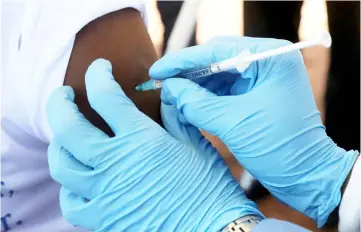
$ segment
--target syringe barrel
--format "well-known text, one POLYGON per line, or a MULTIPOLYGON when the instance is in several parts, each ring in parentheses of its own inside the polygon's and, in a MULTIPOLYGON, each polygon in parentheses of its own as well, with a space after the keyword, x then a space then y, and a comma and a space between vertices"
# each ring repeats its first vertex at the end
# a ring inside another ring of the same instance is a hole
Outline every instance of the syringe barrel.
POLYGON ((236 64, 238 60, 238 56, 236 57, 234 57, 223 61, 218 63, 213 64, 213 66, 215 66, 217 70, 217 72, 219 72, 228 71, 236 68, 236 67, 235 63, 236 64))
POLYGON ((296 50, 300 50, 300 49, 314 46, 319 44, 319 42, 317 41, 304 41, 298 43, 292 44, 282 47, 266 51, 254 54, 244 58, 245 63, 246 62, 250 62, 254 61, 259 60, 273 56, 278 55, 292 51, 296 50))
POLYGON ((213 73, 211 67, 212 66, 208 66, 208 67, 200 69, 195 70, 195 69, 183 72, 182 71, 179 75, 175 75, 182 78, 189 79, 195 79, 203 77, 212 75, 213 73))

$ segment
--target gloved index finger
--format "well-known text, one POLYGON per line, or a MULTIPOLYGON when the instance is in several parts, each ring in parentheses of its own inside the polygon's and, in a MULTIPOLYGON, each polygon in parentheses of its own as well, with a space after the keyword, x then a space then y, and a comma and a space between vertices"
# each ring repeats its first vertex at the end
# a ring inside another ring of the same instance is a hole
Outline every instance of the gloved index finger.
POLYGON ((94 145, 109 138, 108 136, 89 122, 79 110, 77 106, 74 102, 74 92, 72 88, 68 86, 64 86, 54 90, 48 100, 46 109, 48 121, 53 132, 59 143, 72 154, 73 154, 75 158, 87 166, 94 167, 97 165, 96 161, 98 152, 96 150, 94 145))
MULTIPOLYGON (((110 62, 104 59, 96 59, 89 67, 86 73, 86 78, 85 78, 88 100, 91 106, 105 121, 110 127, 117 137, 125 137, 131 141, 137 142, 136 141, 146 135, 146 128, 154 134, 154 128, 159 128, 158 124, 153 121, 136 107, 132 100, 126 96, 120 85, 116 82, 112 74, 112 66, 110 62)), ((125 138, 121 141, 125 142, 125 138)))
POLYGON ((213 63, 219 62, 236 56, 239 54, 238 46, 236 46, 243 38, 240 37, 239 39, 233 39, 224 47, 224 40, 217 42, 216 40, 202 45, 186 48, 179 51, 170 53, 166 55, 162 58, 153 64, 149 71, 149 74, 152 79, 160 79, 160 80, 176 76, 178 74, 184 71, 206 67, 213 63))

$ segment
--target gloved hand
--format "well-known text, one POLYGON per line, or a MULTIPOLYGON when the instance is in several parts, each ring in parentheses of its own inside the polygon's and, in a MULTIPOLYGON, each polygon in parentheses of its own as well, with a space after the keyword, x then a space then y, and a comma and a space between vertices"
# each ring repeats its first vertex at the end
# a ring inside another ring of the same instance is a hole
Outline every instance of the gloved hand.
POLYGON ((141 113, 113 79, 111 63, 100 58, 90 66, 86 74, 86 86, 88 98, 91 105, 104 119, 115 133, 115 137, 110 138, 84 118, 74 103, 74 93, 71 87, 61 87, 54 92, 47 103, 47 113, 49 122, 55 136, 49 147, 48 154, 51 176, 63 186, 60 195, 61 209, 65 219, 74 225, 97 231, 218 231, 237 218, 249 214, 261 215, 254 203, 246 198, 243 192, 216 151, 201 135, 197 129, 191 126, 182 126, 175 116, 177 112, 174 108, 165 105, 162 110, 164 123, 170 134, 145 115, 141 113))
POLYGON ((175 106, 178 110, 183 123, 189 123, 218 137, 226 144, 237 160, 275 196, 283 202, 311 217, 317 222, 319 227, 325 223, 329 215, 340 202, 341 194, 340 189, 352 167, 357 155, 354 151, 347 152, 338 146, 327 136, 313 97, 306 69, 300 51, 291 52, 252 63, 243 73, 227 72, 216 74, 205 80, 201 80, 196 83, 189 80, 175 78, 179 72, 190 69, 204 67, 212 63, 236 56, 243 50, 248 50, 252 53, 260 52, 290 44, 283 40, 239 37, 217 39, 203 45, 185 49, 175 53, 167 55, 155 63, 150 70, 150 76, 154 79, 166 79, 163 84, 162 95, 162 103, 175 106))

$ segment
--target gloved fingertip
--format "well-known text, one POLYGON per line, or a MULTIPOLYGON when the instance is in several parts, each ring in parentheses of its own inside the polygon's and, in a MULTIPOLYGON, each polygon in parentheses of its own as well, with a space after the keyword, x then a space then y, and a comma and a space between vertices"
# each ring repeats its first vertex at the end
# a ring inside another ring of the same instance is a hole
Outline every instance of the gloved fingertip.
POLYGON ((149 71, 149 76, 153 79, 163 80, 169 78, 173 77, 180 73, 180 72, 184 70, 182 69, 173 63, 178 61, 174 61, 174 55, 172 54, 168 54, 156 62, 152 65, 149 71))
POLYGON ((101 58, 94 61, 88 68, 85 79, 87 94, 88 99, 91 105, 101 96, 104 101, 103 97, 118 95, 126 95, 122 89, 115 79, 112 73, 112 66, 111 62, 105 59, 101 58))
POLYGON ((110 61, 103 58, 98 58, 91 63, 88 68, 85 75, 85 78, 87 82, 92 80, 93 79, 95 81, 103 77, 98 75, 101 73, 107 73, 111 75, 104 75, 110 79, 114 80, 114 78, 112 74, 112 65, 110 61))
POLYGON ((183 108, 186 105, 192 104, 198 101, 203 98, 206 98, 216 96, 211 92, 192 81, 187 79, 175 78, 169 78, 163 82, 163 86, 161 94, 161 99, 164 104, 172 105, 176 107, 179 112, 178 119, 182 124, 189 124, 187 117, 190 115, 184 115, 183 108))
POLYGON ((162 80, 166 78, 171 77, 171 76, 169 73, 169 71, 166 64, 164 64, 163 60, 159 60, 153 64, 149 70, 149 76, 153 79, 162 80))
POLYGON ((75 93, 73 88, 69 86, 63 86, 62 90, 64 99, 67 100, 72 101, 70 102, 74 102, 75 98, 75 93))
POLYGON ((169 105, 176 105, 176 102, 182 90, 186 90, 187 89, 192 88, 193 85, 199 85, 187 79, 175 78, 169 78, 164 81, 161 93, 161 99, 164 104, 169 105))
POLYGON ((55 112, 59 109, 59 104, 65 101, 69 101, 74 102, 75 96, 75 94, 73 88, 69 86, 60 86, 53 91, 47 100, 46 106, 46 110, 47 114, 55 112))
POLYGON ((161 76, 159 72, 158 64, 157 66, 158 61, 156 62, 150 67, 149 71, 149 75, 150 77, 155 79, 161 76))
POLYGON ((75 97, 75 93, 72 87, 68 86, 61 86, 57 88, 53 91, 53 92, 50 98, 60 100, 60 99, 64 99, 72 101, 74 101, 75 97))
POLYGON ((176 98, 170 94, 168 90, 164 88, 161 89, 161 94, 160 96, 162 104, 170 106, 168 105, 175 105, 176 101, 176 98))
POLYGON ((88 70, 90 69, 94 69, 98 70, 103 71, 104 69, 110 72, 112 72, 112 65, 110 61, 106 59, 102 58, 97 58, 99 59, 94 60, 90 65, 88 68, 88 70))

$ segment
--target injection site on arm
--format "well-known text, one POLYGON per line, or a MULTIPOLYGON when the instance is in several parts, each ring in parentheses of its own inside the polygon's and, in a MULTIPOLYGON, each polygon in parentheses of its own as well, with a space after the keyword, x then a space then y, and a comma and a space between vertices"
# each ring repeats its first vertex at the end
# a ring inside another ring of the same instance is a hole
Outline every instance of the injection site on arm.
MULTIPOLYGON (((260 60, 274 56, 293 51, 311 47, 314 46, 321 45, 327 48, 331 47, 332 40, 330 35, 328 32, 324 32, 317 38, 312 40, 304 41, 274 49, 254 54, 252 54, 247 50, 242 51, 238 56, 220 62, 214 63, 204 68, 184 71, 177 75, 177 77, 191 80, 208 76, 218 73, 236 69, 240 73, 247 69, 251 62, 260 60)), ((154 90, 158 89, 162 87, 162 80, 149 80, 136 86, 136 91, 143 91, 154 90)))

